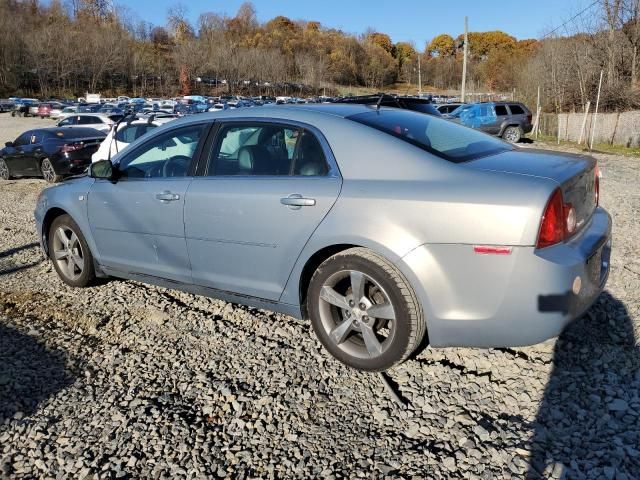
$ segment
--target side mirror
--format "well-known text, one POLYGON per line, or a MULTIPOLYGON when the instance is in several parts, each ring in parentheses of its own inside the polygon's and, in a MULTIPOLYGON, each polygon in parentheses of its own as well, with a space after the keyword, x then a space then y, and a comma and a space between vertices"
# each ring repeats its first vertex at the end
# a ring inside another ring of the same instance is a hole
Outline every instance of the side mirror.
POLYGON ((5 141, 5 146, 8 147, 13 147, 14 143, 11 141, 7 141, 6 143, 5 141))
POLYGON ((91 164, 89 168, 89 175, 91 178, 113 180, 114 178, 115 168, 110 160, 100 160, 96 162, 91 164))

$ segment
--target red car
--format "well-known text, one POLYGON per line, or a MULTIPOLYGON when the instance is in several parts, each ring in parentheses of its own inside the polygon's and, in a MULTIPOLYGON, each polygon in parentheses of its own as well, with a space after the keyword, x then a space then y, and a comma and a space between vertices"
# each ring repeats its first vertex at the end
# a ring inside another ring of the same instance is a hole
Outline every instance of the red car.
POLYGON ((57 102, 48 102, 46 103, 39 103, 37 111, 37 116, 43 118, 51 116, 51 112, 54 108, 59 110, 63 108, 63 105, 57 102))

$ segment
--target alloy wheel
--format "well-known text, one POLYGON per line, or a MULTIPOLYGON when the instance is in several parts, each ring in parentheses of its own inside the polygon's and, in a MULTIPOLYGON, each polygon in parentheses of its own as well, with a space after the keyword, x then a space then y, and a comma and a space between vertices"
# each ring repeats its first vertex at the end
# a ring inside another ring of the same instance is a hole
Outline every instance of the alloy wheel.
POLYGON ((319 312, 322 325, 331 341, 344 352, 358 358, 375 358, 380 356, 391 346, 396 330, 396 313, 389 296, 381 286, 371 277, 359 271, 353 270, 343 270, 335 273, 326 280, 320 292, 319 312))
POLYGON ((44 178, 47 182, 52 183, 54 180, 56 175, 52 165, 49 159, 44 159, 41 165, 41 171, 44 178))
POLYGON ((519 135, 517 130, 513 128, 507 130, 506 135, 506 140, 512 143, 516 143, 519 139, 519 135))
POLYGON ((66 226, 60 226, 55 232, 53 240, 53 256, 59 268, 60 272, 70 280, 75 280, 82 275, 84 268, 84 257, 81 244, 77 235, 72 229, 66 226))
POLYGON ((7 180, 8 180, 10 176, 8 167, 4 159, 0 158, 0 178, 7 180))

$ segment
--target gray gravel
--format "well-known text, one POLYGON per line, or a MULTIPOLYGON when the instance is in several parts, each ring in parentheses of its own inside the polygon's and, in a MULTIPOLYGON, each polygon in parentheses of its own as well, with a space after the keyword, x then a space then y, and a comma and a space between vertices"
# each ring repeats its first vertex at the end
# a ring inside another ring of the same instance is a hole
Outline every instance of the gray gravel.
MULTIPOLYGON (((0 181, 0 478, 395 478, 588 478, 629 479, 640 477, 640 331, 639 158, 598 155, 603 173, 602 202, 613 215, 615 227, 611 276, 606 292, 584 318, 572 324, 557 342, 519 349, 429 349, 388 373, 406 408, 396 404, 377 376, 347 369, 324 353, 307 324, 286 316, 127 281, 114 280, 86 290, 74 290, 62 284, 38 250, 32 217, 36 196, 45 185, 41 180, 0 181)), ((0 118, 1 143, 37 123, 36 119, 9 120, 4 114, 0 118)))

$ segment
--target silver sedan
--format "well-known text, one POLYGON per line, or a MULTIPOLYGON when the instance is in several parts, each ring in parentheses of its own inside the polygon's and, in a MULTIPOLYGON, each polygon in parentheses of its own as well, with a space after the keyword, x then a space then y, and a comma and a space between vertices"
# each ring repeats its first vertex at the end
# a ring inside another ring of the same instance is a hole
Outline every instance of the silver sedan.
POLYGON ((598 204, 599 178, 596 162, 591 157, 520 149, 495 138, 435 117, 402 110, 353 105, 304 105, 244 109, 191 116, 154 129, 111 158, 92 164, 88 175, 42 191, 34 214, 42 246, 64 283, 78 287, 89 286, 98 276, 131 279, 308 318, 320 341, 332 355, 349 366, 370 371, 384 370, 404 360, 421 345, 493 347, 533 344, 558 335, 567 324, 588 309, 604 287, 609 269, 611 219, 598 204))

